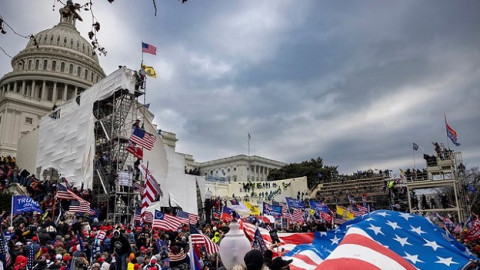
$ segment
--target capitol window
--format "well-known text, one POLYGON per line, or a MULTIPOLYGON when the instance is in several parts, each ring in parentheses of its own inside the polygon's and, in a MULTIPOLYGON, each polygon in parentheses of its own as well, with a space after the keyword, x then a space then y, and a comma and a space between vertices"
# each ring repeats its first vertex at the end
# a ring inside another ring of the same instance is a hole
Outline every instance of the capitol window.
POLYGON ((61 70, 59 71, 64 72, 65 70, 65 64, 63 61, 61 64, 61 70))
POLYGON ((32 60, 29 60, 28 69, 29 70, 33 69, 32 68, 32 60))
POLYGON ((46 60, 44 60, 43 65, 43 70, 47 70, 48 61, 46 60))
POLYGON ((33 118, 29 117, 26 117, 25 120, 25 124, 31 124, 29 125, 33 124, 33 118))
POLYGON ((55 71, 56 71, 56 61, 52 61, 52 70, 55 71))
POLYGON ((81 69, 79 66, 77 69, 77 76, 80 76, 81 74, 81 69))
POLYGON ((70 64, 69 69, 69 74, 73 74, 73 64, 70 64))
POLYGON ((38 58, 35 62, 35 70, 38 70, 39 68, 39 62, 38 58))

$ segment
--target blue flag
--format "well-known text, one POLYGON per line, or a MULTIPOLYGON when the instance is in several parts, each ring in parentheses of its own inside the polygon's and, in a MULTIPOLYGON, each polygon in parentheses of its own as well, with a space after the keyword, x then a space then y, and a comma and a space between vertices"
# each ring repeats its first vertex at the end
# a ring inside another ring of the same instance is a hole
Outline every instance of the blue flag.
POLYGON ((329 213, 331 212, 327 205, 326 205, 323 203, 318 202, 315 200, 311 199, 309 200, 310 208, 315 209, 315 210, 320 212, 329 213))
POLYGON ((301 200, 294 199, 289 197, 285 197, 286 202, 288 207, 291 208, 297 208, 301 209, 305 208, 305 205, 303 201, 301 200))
MULTIPOLYGON (((461 269, 469 263, 470 259, 477 259, 469 250, 443 229, 435 225, 422 216, 387 210, 378 210, 346 222, 336 229, 325 232, 315 232, 314 242, 298 245, 284 256, 288 259, 294 258, 295 267, 295 259, 300 260, 306 255, 311 258, 319 257, 322 261, 317 269, 329 269, 325 266, 342 266, 350 260, 358 260, 372 265, 383 260, 394 263, 409 266, 401 269, 461 269)), ((379 266, 378 269, 394 269, 390 266, 379 266)))
POLYGON ((38 202, 28 196, 12 196, 12 212, 14 215, 19 214, 26 212, 36 212, 43 213, 43 212, 40 208, 38 202))
POLYGON ((278 217, 282 216, 282 207, 280 206, 272 205, 265 202, 263 202, 263 214, 269 215, 273 216, 278 217))
POLYGON ((253 244, 254 248, 259 249, 262 253, 262 254, 268 249, 262 237, 260 230, 257 227, 256 230, 254 234, 253 244))

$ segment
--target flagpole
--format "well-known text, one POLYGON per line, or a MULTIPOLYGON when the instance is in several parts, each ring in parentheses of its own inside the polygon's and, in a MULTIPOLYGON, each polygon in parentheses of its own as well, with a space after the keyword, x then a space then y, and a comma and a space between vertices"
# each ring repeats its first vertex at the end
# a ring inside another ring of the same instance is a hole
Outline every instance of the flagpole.
POLYGON ((415 150, 412 146, 412 152, 414 163, 414 167, 413 167, 415 174, 415 181, 417 178, 416 166, 415 157, 415 150))
POLYGON ((444 114, 445 127, 447 138, 447 145, 448 149, 450 149, 449 142, 448 133, 447 128, 446 128, 448 124, 447 123, 446 116, 445 112, 444 114))
POLYGON ((248 133, 248 156, 250 156, 250 142, 251 138, 250 133, 248 133))
POLYGON ((11 199, 11 210, 10 221, 10 225, 13 226, 13 212, 14 200, 14 196, 12 196, 11 199))

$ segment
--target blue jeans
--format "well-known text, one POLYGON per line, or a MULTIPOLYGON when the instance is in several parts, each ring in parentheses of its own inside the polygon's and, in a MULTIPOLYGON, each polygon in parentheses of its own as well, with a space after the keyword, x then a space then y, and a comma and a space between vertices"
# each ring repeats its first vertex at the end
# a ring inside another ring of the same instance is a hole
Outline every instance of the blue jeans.
POLYGON ((127 264, 126 259, 128 254, 124 254, 118 255, 120 254, 116 254, 115 258, 116 262, 116 270, 127 270, 127 264))

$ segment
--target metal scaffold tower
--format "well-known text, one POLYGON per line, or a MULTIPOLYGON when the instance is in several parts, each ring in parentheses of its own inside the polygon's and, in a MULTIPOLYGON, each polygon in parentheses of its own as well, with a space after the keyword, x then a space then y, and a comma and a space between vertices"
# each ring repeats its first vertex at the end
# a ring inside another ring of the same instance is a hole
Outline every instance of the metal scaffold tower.
MULTIPOLYGON (((133 190, 131 186, 121 186, 119 182, 119 173, 130 167, 125 165, 129 153, 126 151, 132 131, 131 123, 136 119, 136 110, 133 105, 137 103, 137 97, 143 93, 136 91, 136 95, 129 93, 128 89, 120 89, 106 99, 97 101, 94 105, 93 112, 96 119, 94 132, 95 138, 95 149, 94 172, 93 184, 94 200, 106 215, 103 217, 112 222, 121 222, 126 223, 131 220, 136 199, 133 190)), ((131 182, 131 172, 127 171, 130 175, 131 182)))
POLYGON ((430 213, 436 213, 447 216, 453 216, 457 219, 456 222, 460 222, 466 220, 470 214, 470 208, 465 199, 465 166, 463 165, 462 154, 459 152, 454 152, 448 149, 441 149, 436 156, 423 155, 427 165, 426 170, 428 178, 419 178, 415 177, 407 181, 409 207, 411 212, 423 214, 430 213))

